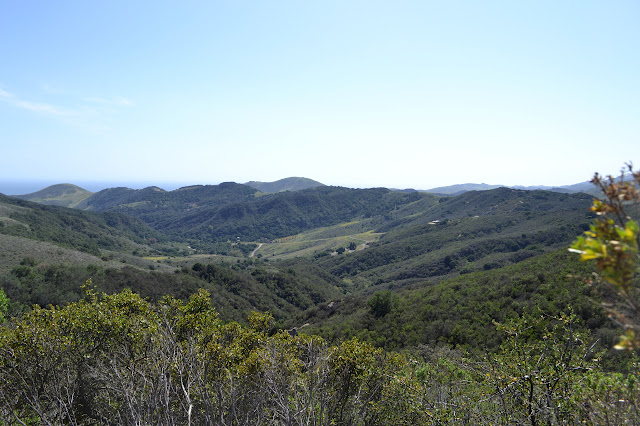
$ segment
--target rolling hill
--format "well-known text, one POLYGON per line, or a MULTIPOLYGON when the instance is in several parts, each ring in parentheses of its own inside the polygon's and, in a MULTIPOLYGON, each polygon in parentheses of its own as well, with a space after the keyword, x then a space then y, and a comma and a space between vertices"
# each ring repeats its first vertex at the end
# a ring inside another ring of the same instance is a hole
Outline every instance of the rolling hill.
POLYGON ((99 290, 111 293, 130 288, 144 296, 157 300, 167 294, 185 299, 200 288, 205 288, 214 296, 216 308, 228 318, 243 321, 252 310, 269 311, 280 321, 323 301, 340 296, 344 285, 341 280, 320 270, 316 265, 304 264, 283 268, 248 259, 241 265, 238 257, 220 257, 216 264, 198 262, 212 259, 196 256, 185 265, 179 266, 186 258, 184 252, 193 253, 193 250, 178 250, 184 244, 176 244, 166 235, 151 228, 139 219, 116 212, 93 212, 54 206, 49 206, 0 195, 0 285, 12 302, 12 313, 28 310, 33 304, 48 305, 59 305, 78 300, 81 295, 80 286, 90 277, 99 290), (234 261, 225 264, 225 258, 234 261))
POLYGON ((307 230, 351 221, 357 218, 370 218, 387 216, 402 206, 410 204, 422 199, 435 203, 436 197, 428 194, 412 193, 401 193, 382 188, 368 189, 356 189, 324 186, 294 192, 290 191, 266 195, 249 201, 228 204, 217 208, 203 209, 189 213, 160 229, 168 233, 206 241, 222 241, 239 237, 244 241, 266 241, 291 235, 307 230))
POLYGON ((243 241, 265 241, 284 237, 315 228, 351 221, 356 218, 371 218, 377 216, 386 216, 403 206, 422 199, 434 204, 436 196, 416 192, 408 193, 395 192, 384 188, 362 189, 322 186, 302 190, 263 194, 248 186, 234 183, 223 183, 218 185, 194 186, 167 191, 154 187, 137 190, 126 188, 111 188, 98 192, 80 202, 75 208, 89 211, 122 213, 139 219, 160 232, 170 234, 175 239, 207 244, 229 240, 234 241, 239 237, 243 241))
MULTIPOLYGON (((81 201, 75 209, 37 204, 8 197, 0 198, 0 235, 50 244, 96 256, 84 260, 91 262, 113 252, 128 271, 106 273, 112 267, 101 264, 92 274, 82 269, 82 263, 72 263, 48 274, 49 267, 31 268, 29 274, 7 280, 14 298, 29 279, 38 280, 43 290, 31 293, 37 302, 45 301, 53 286, 61 289, 51 300, 58 302, 72 300, 77 282, 93 274, 101 287, 109 291, 131 287, 151 297, 158 297, 162 292, 184 297, 200 285, 210 289, 223 305, 220 309, 232 318, 238 318, 249 309, 270 309, 283 323, 300 317, 301 312, 337 300, 360 300, 359 310, 366 313, 362 300, 376 290, 409 291, 453 283, 523 264, 565 247, 587 228, 593 217, 588 210, 592 199, 589 195, 503 188, 465 192, 460 195, 443 197, 416 191, 400 192, 382 188, 362 189, 322 186, 301 190, 264 194, 246 185, 224 183, 219 185, 193 186, 167 192, 154 186, 143 189, 113 188, 101 191, 81 201), (264 242, 267 246, 257 253, 263 259, 226 256, 209 258, 205 264, 196 253, 214 252, 212 244, 225 244, 225 251, 237 244, 236 237, 245 242, 264 242), (299 240, 298 251, 303 257, 287 256, 286 244, 293 239, 299 240), (141 258, 154 253, 170 253, 173 259, 158 257, 158 264, 141 258), (346 245, 355 242, 359 249, 336 254, 336 244, 346 245), (54 277, 67 276, 68 285, 54 277)), ((326 335, 342 333, 318 323, 319 330, 326 335)))

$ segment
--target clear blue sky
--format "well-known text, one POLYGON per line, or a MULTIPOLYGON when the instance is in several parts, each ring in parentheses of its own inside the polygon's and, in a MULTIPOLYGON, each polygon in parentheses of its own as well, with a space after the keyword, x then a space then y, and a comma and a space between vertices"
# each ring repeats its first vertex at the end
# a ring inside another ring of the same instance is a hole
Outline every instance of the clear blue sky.
POLYGON ((217 183, 224 181, 273 180, 290 176, 305 176, 329 184, 359 187, 376 186, 426 188, 468 182, 515 185, 562 185, 588 180, 595 171, 615 174, 627 160, 640 164, 640 1, 330 1, 56 1, 0 0, 0 182, 30 180, 79 183, 87 181, 217 183))

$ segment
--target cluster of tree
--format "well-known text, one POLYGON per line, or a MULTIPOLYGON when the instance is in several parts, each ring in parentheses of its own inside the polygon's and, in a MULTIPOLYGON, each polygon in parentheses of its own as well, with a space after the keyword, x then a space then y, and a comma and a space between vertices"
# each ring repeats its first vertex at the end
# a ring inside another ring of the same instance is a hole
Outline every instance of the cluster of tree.
POLYGON ((283 321, 316 304, 342 295, 342 283, 334 277, 319 270, 317 266, 300 264, 271 266, 260 261, 248 261, 231 265, 211 265, 196 264, 191 268, 183 267, 170 273, 145 270, 129 266, 116 269, 97 265, 77 266, 40 263, 32 258, 26 258, 8 274, 0 277, 0 286, 11 300, 11 313, 27 312, 34 304, 42 306, 60 306, 80 300, 79 284, 91 278, 99 290, 110 294, 130 289, 153 301, 160 300, 165 294, 180 299, 186 299, 200 288, 206 289, 213 295, 214 303, 219 312, 229 319, 241 320, 252 310, 271 311, 278 321, 283 321))
POLYGON ((178 424, 182 425, 231 424, 307 424, 400 425, 456 423, 534 424, 639 422, 639 382, 630 375, 603 372, 589 337, 578 332, 573 316, 518 319, 499 327, 507 336, 498 354, 474 359, 458 352, 426 349, 412 357, 383 351, 353 338, 334 346, 317 337, 275 331, 270 315, 251 313, 247 326, 222 321, 211 305, 209 294, 201 290, 185 302, 167 296, 155 305, 128 291, 110 295, 96 293, 88 282, 83 299, 62 308, 36 309, 0 328, 0 416, 5 424, 178 424))
MULTIPOLYGON (((326 303, 316 306, 298 315, 290 324, 310 324, 308 332, 320 335, 332 342, 355 337, 388 350, 406 350, 422 345, 444 344, 474 352, 496 351, 505 335, 496 331, 493 322, 503 322, 524 315, 554 314, 571 309, 594 337, 612 346, 617 332, 614 325, 608 321, 605 312, 592 300, 598 298, 597 293, 572 275, 588 275, 593 271, 591 265, 580 263, 576 256, 563 249, 536 257, 517 264, 497 269, 466 274, 440 281, 431 285, 399 290, 394 288, 376 291, 373 295, 365 293, 353 293, 344 298, 330 311, 326 303)), ((610 352, 607 359, 607 363, 617 363, 615 353, 610 352)))

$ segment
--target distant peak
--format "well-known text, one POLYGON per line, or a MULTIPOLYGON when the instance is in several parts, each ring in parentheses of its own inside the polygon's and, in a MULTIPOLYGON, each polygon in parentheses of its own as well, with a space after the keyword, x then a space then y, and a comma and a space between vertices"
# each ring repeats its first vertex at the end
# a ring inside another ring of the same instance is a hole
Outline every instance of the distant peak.
POLYGON ((55 184, 30 194, 18 195, 13 197, 44 204, 70 207, 75 207, 78 203, 92 195, 93 193, 76 185, 67 183, 55 184))
POLYGON ((159 187, 155 186, 150 186, 144 189, 150 191, 162 192, 166 192, 165 190, 159 187))
POLYGON ((301 177, 288 177, 272 182, 251 181, 244 184, 262 192, 273 193, 287 191, 296 191, 323 186, 325 185, 317 181, 307 178, 301 177))

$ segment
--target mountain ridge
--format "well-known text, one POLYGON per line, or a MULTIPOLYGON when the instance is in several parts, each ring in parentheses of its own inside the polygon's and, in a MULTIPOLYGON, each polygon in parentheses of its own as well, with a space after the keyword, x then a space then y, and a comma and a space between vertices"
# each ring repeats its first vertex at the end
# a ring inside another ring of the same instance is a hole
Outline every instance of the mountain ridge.
MULTIPOLYGON (((290 191, 291 192, 320 187, 327 185, 309 178, 301 177, 289 177, 270 182, 254 181, 239 184, 234 182, 226 182, 216 185, 190 185, 171 190, 166 190, 160 187, 152 185, 141 189, 133 189, 126 187, 109 187, 100 191, 92 192, 71 183, 53 184, 35 192, 19 195, 9 195, 9 196, 48 205, 57 205, 67 207, 91 210, 91 198, 107 191, 119 190, 120 192, 127 191, 132 195, 136 191, 151 191, 169 193, 176 191, 186 191, 232 184, 248 186, 261 193, 268 194, 290 191)), ((484 191, 502 187, 523 190, 543 190, 562 193, 575 193, 582 192, 596 196, 600 193, 597 189, 589 180, 580 183, 558 186, 532 185, 528 186, 520 185, 508 185, 479 183, 465 183, 436 187, 429 189, 416 189, 410 188, 404 189, 389 187, 391 191, 408 193, 419 192, 424 192, 444 196, 454 196, 470 191, 484 191)))
POLYGON ((576 193, 583 192, 594 196, 599 194, 599 190, 589 181, 568 185, 556 186, 534 185, 529 186, 517 185, 495 185, 483 183, 479 184, 475 183, 468 183, 451 185, 432 188, 421 191, 439 195, 454 196, 470 191, 482 191, 495 189, 503 187, 512 189, 532 191, 533 190, 539 190, 563 193, 576 193))

